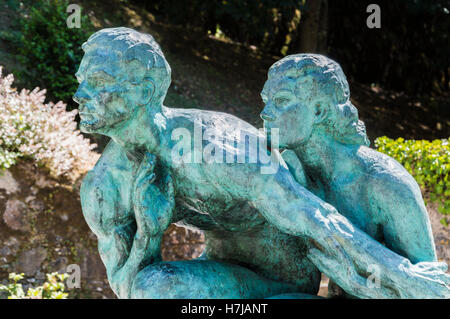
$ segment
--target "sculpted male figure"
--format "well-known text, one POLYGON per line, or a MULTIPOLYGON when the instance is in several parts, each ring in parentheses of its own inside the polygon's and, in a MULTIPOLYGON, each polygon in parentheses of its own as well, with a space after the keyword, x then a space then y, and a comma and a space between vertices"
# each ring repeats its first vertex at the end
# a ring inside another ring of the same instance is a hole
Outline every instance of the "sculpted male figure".
POLYGON ((297 183, 275 149, 271 158, 280 161, 279 169, 271 174, 262 174, 261 169, 267 166, 258 158, 255 163, 249 159, 259 151, 253 143, 240 140, 245 146, 226 144, 216 137, 228 132, 245 131, 249 139, 262 137, 257 129, 233 116, 216 112, 167 108, 162 103, 170 83, 170 68, 159 47, 152 37, 127 28, 103 29, 94 34, 83 46, 85 53, 77 75, 80 86, 74 98, 80 105, 81 128, 86 132, 96 132, 112 138, 94 169, 85 177, 81 190, 83 212, 90 227, 98 237, 100 254, 106 266, 109 281, 115 293, 122 298, 261 298, 293 293, 298 297, 317 294, 321 270, 348 292, 359 297, 449 297, 448 278, 437 263, 420 263, 414 266, 406 259, 389 250, 355 227, 332 207, 297 183), (207 241, 205 256, 192 261, 162 262, 159 247, 163 231, 173 222, 204 230, 207 241), (201 133, 209 132, 203 146, 213 146, 214 153, 230 158, 244 157, 246 161, 173 161, 174 150, 180 141, 179 129, 195 134, 195 123, 201 123, 201 133), (381 268, 379 290, 365 286, 368 267, 371 263, 381 268))
POLYGON ((296 54, 284 58, 274 64, 269 71, 268 79, 261 94, 266 106, 261 114, 268 132, 272 128, 279 128, 279 139, 280 147, 290 149, 281 153, 298 182, 319 197, 335 207, 357 227, 395 252, 407 258, 413 263, 437 261, 434 241, 428 216, 419 187, 412 177, 401 165, 391 158, 367 147, 369 143, 364 125, 358 118, 357 109, 351 104, 349 86, 342 70, 336 62, 324 56, 315 54, 296 54))

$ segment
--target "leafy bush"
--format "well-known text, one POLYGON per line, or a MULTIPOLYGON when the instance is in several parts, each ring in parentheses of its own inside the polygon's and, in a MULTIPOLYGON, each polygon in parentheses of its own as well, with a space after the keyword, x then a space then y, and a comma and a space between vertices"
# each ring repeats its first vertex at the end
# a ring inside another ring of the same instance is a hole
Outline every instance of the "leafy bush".
POLYGON ((81 14, 81 28, 68 28, 66 21, 69 15, 66 11, 68 4, 68 0, 44 0, 36 3, 34 7, 29 8, 28 14, 23 16, 21 23, 20 45, 18 49, 19 60, 24 70, 14 71, 26 88, 36 85, 47 88, 49 92, 48 96, 49 100, 61 100, 69 103, 70 109, 76 106, 72 101, 72 96, 75 92, 78 84, 74 75, 77 70, 83 54, 81 46, 93 31, 93 27, 85 14, 81 14))
MULTIPOLYGON (((425 140, 404 140, 402 137, 395 140, 385 137, 380 137, 375 140, 375 145, 378 151, 386 154, 392 157, 398 161, 410 172, 421 187, 423 189, 429 192, 430 200, 439 202, 438 211, 445 215, 450 214, 450 144, 449 146, 450 139, 439 139, 431 141, 425 140)), ((445 217, 440 221, 446 225, 445 217)))
POLYGON ((8 295, 8 299, 66 299, 69 294, 64 292, 65 290, 64 280, 69 276, 66 274, 59 274, 55 272, 47 275, 47 280, 43 285, 28 289, 26 295, 23 289, 22 284, 18 282, 24 278, 24 274, 9 273, 9 279, 13 281, 7 285, 0 285, 0 291, 6 291, 8 295))
POLYGON ((45 96, 45 90, 39 91, 38 87, 31 91, 24 89, 19 93, 16 89, 11 87, 14 79, 12 74, 2 78, 2 69, 0 65, 0 168, 5 169, 14 164, 18 158, 25 157, 33 159, 40 165, 48 168, 52 176, 57 177, 63 176, 73 180, 92 166, 94 162, 98 157, 92 150, 96 145, 90 143, 88 139, 84 138, 76 128, 75 116, 78 110, 67 112, 65 108, 65 104, 61 102, 44 104, 45 96))

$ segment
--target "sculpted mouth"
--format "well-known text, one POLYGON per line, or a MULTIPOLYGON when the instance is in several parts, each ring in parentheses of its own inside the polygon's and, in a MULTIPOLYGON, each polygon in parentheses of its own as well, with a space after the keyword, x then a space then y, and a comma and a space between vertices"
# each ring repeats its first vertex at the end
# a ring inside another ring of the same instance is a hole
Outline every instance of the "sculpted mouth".
POLYGON ((79 107, 78 112, 78 113, 80 117, 83 116, 93 116, 94 114, 90 112, 89 112, 87 108, 83 106, 84 107, 79 107))
POLYGON ((79 113, 80 118, 88 119, 92 119, 94 117, 91 113, 83 112, 81 113, 79 113))
POLYGON ((79 114, 81 121, 81 123, 87 124, 91 124, 96 120, 94 115, 90 113, 84 112, 80 112, 79 114))

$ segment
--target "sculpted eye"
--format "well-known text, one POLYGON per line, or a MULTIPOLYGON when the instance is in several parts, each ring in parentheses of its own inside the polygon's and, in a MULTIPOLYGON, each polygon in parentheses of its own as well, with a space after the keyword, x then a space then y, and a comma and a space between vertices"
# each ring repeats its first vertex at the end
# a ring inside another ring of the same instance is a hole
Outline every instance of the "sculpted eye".
POLYGON ((289 98, 285 97, 276 97, 274 100, 275 104, 279 105, 283 105, 287 104, 290 100, 289 98))
POLYGON ((92 77, 88 79, 88 81, 89 85, 93 87, 104 87, 107 82, 104 78, 100 77, 92 77))
POLYGON ((105 79, 101 78, 97 78, 96 81, 97 85, 101 86, 105 85, 106 81, 105 79))
POLYGON ((88 76, 87 79, 88 84, 92 87, 102 88, 108 86, 113 81, 113 77, 106 73, 102 71, 98 71, 100 72, 95 72, 95 73, 88 76))

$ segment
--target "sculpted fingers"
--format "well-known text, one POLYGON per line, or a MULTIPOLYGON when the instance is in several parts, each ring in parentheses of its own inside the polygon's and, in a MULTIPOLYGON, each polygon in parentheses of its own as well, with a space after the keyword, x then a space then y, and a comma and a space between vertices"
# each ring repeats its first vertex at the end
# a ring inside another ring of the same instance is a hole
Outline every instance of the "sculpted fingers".
POLYGON ((448 270, 448 266, 447 263, 443 262, 439 262, 437 266, 438 267, 439 267, 441 271, 446 272, 448 270))
POLYGON ((167 174, 164 179, 163 187, 167 195, 168 194, 173 194, 174 192, 174 187, 172 178, 170 174, 167 174))
MULTIPOLYGON (((175 200, 174 199, 173 191, 167 192, 162 190, 161 186, 153 184, 154 174, 152 174, 140 182, 143 185, 137 189, 134 205, 135 217, 138 230, 141 234, 156 235, 165 231, 165 230, 170 224, 172 220, 174 204, 175 200)), ((169 188, 174 186, 168 186, 169 188)))
POLYGON ((413 266, 420 268, 422 271, 427 272, 446 272, 448 268, 448 265, 444 262, 420 262, 416 264, 413 266))
POLYGON ((146 188, 149 188, 146 186, 153 184, 156 178, 156 174, 154 173, 149 173, 146 175, 144 175, 137 178, 135 186, 135 192, 137 192, 136 196, 137 195, 143 196, 142 195, 146 193, 145 192, 146 188))
POLYGON ((155 167, 156 161, 156 157, 149 153, 147 151, 143 158, 137 171, 136 174, 135 180, 138 181, 145 179, 147 179, 147 176, 153 173, 155 167))
POLYGON ((143 159, 141 163, 140 170, 144 170, 151 171, 154 169, 156 162, 156 156, 146 151, 143 159))
POLYGON ((406 298, 443 298, 447 299, 450 298, 450 276, 443 271, 444 267, 442 263, 434 262, 422 262, 414 265, 407 263, 401 264, 399 268, 407 275, 407 281, 396 283, 403 288, 406 298))

